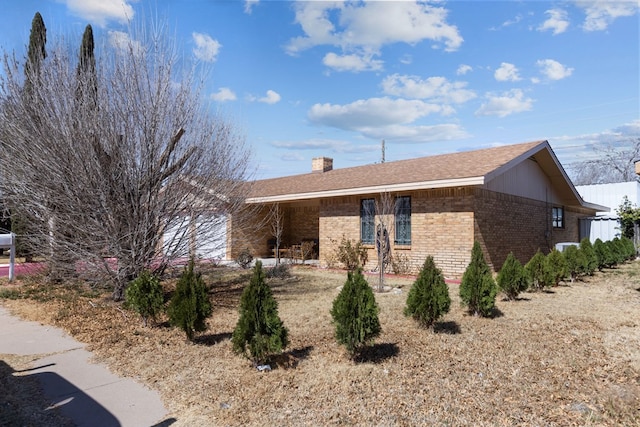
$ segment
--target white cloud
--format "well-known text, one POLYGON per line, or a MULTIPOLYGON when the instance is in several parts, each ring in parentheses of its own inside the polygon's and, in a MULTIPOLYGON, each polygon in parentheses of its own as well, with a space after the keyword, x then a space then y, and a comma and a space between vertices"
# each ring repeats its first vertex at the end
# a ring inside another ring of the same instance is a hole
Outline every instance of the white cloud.
POLYGON ((411 55, 405 54, 399 60, 400 63, 407 65, 411 64, 413 62, 413 58, 411 55))
POLYGON ((470 66, 465 64, 461 64, 456 71, 456 74, 459 75, 464 75, 468 73, 469 72, 473 71, 473 68, 470 66))
POLYGON ((640 11, 640 3, 634 1, 590 0, 578 0, 575 5, 584 9, 586 16, 582 27, 586 31, 602 31, 607 29, 610 24, 618 18, 632 16, 636 14, 640 11))
POLYGON ((245 0, 244 11, 247 14, 251 14, 254 7, 258 4, 260 0, 245 0))
POLYGON ((230 89, 226 87, 222 87, 216 92, 211 94, 210 97, 212 100, 220 102, 231 101, 233 101, 237 99, 237 97, 235 93, 230 89))
POLYGON ((305 157, 298 153, 293 152, 295 153, 286 153, 280 156, 279 158, 284 161, 291 162, 300 162, 305 160, 305 157))
POLYGON ((276 92, 272 90, 267 90, 266 95, 263 97, 257 98, 259 97, 250 96, 249 99, 251 101, 255 101, 268 104, 274 104, 280 101, 281 100, 281 96, 276 92))
MULTIPOLYGON (((470 136, 459 124, 441 124, 429 126, 424 125, 420 126, 393 125, 383 127, 365 128, 361 130, 362 134, 367 137, 376 140, 384 139, 387 141, 397 143, 424 143, 448 141, 462 139, 466 138, 470 136)), ((378 145, 376 149, 380 150, 378 145)))
POLYGON ((142 52, 142 46, 140 42, 135 40, 131 39, 128 33, 123 32, 119 31, 108 31, 108 40, 110 45, 118 50, 123 51, 132 50, 136 54, 142 52))
POLYGON ((219 42, 207 34, 194 32, 193 31, 192 36, 193 40, 196 46, 193 50, 195 57, 200 60, 207 62, 214 62, 222 46, 219 42))
POLYGON ((505 21, 502 25, 503 27, 507 27, 518 23, 522 20, 522 15, 517 15, 516 17, 510 20, 505 21))
POLYGON ((311 122, 347 130, 355 130, 401 124, 407 124, 425 116, 436 113, 449 114, 453 111, 450 107, 428 103, 418 100, 393 99, 385 97, 354 101, 350 104, 343 105, 325 104, 314 104, 307 114, 311 122))
POLYGON ((551 30, 555 36, 556 35, 565 32, 569 25, 568 16, 567 11, 560 9, 551 9, 544 12, 549 16, 538 28, 539 31, 544 31, 551 30))
POLYGON ((518 69, 514 65, 510 63, 503 62, 499 68, 495 71, 494 76, 497 81, 517 81, 521 80, 521 79, 518 73, 518 69))
POLYGON ((483 116, 494 115, 500 117, 505 117, 511 114, 527 111, 531 110, 534 101, 530 98, 525 98, 523 91, 519 89, 514 89, 499 95, 488 93, 486 96, 488 100, 487 102, 482 104, 480 108, 476 111, 476 115, 483 116))
POLYGON ((587 134, 558 136, 548 138, 554 150, 558 155, 562 162, 569 166, 573 163, 578 163, 587 160, 596 160, 601 158, 602 154, 592 149, 595 147, 604 147, 608 146, 622 148, 629 148, 631 142, 640 135, 640 120, 636 120, 611 129, 608 129, 601 132, 587 134))
POLYGON ((380 149, 379 145, 371 146, 356 145, 351 142, 344 140, 325 139, 320 138, 298 141, 277 141, 270 143, 273 147, 294 150, 313 150, 325 152, 344 153, 349 153, 367 151, 371 151, 372 147, 378 150, 380 149))
POLYGON ((385 78, 382 83, 384 93, 400 97, 418 99, 429 99, 435 102, 450 104, 462 104, 476 97, 476 93, 466 88, 467 82, 449 82, 445 77, 430 77, 423 80, 416 76, 411 76, 395 74, 385 78))
POLYGON ((372 58, 380 55, 380 51, 383 46, 398 43, 416 44, 425 40, 432 40, 437 47, 441 47, 448 51, 453 51, 459 48, 463 40, 455 26, 450 25, 446 21, 448 11, 442 7, 438 7, 421 2, 395 1, 350 2, 342 1, 302 1, 295 4, 296 21, 301 27, 305 35, 292 38, 286 48, 288 54, 295 54, 315 46, 326 45, 338 47, 342 50, 342 55, 335 55, 335 59, 342 57, 346 58, 355 53, 362 58, 372 58))
POLYGON ((131 4, 132 0, 62 0, 66 5, 70 12, 75 15, 87 20, 91 24, 105 27, 108 21, 116 21, 120 23, 125 23, 131 20, 135 13, 131 4))
POLYGON ((383 62, 379 60, 375 60, 370 56, 368 57, 355 54, 342 55, 338 55, 330 51, 323 59, 323 64, 337 71, 350 71, 354 72, 367 71, 374 71, 382 69, 383 62))
POLYGON ((573 68, 569 68, 558 62, 554 60, 550 59, 545 59, 543 60, 539 60, 535 63, 540 69, 541 73, 549 79, 552 80, 560 80, 570 76, 574 70, 573 68))

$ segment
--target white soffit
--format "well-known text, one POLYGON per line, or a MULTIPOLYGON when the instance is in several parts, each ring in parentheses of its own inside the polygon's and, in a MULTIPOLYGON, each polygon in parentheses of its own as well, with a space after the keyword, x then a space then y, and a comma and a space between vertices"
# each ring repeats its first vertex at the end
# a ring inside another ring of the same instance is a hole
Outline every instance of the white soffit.
POLYGON ((423 190, 439 188, 461 187, 468 186, 485 185, 485 180, 484 176, 454 179, 430 181, 416 182, 353 188, 302 193, 294 193, 272 196, 248 198, 245 203, 261 203, 280 202, 309 199, 360 195, 376 193, 381 193, 423 190))

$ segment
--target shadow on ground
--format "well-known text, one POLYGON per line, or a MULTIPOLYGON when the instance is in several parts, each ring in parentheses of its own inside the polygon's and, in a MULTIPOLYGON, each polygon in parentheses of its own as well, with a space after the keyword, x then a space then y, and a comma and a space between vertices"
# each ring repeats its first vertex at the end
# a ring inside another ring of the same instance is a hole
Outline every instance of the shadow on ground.
POLYGON ((355 362, 360 363, 380 363, 399 354, 399 348, 396 343, 379 343, 363 348, 354 359, 355 362))
POLYGON ((454 321, 447 321, 445 322, 437 322, 433 325, 433 329, 434 333, 449 334, 461 334, 461 329, 458 323, 454 321))
POLYGON ((193 343, 205 346, 212 346, 217 344, 225 340, 231 339, 233 333, 226 332, 215 334, 205 334, 197 336, 193 339, 193 343))
POLYGON ((48 367, 52 365, 39 366, 34 368, 16 371, 8 364, 4 360, 0 360, 0 425, 4 426, 23 425, 44 425, 52 427, 63 427, 81 424, 86 425, 120 426, 118 420, 107 410, 97 402, 58 374, 51 372, 42 372, 26 373, 48 367), (56 391, 55 395, 46 396, 43 392, 44 388, 56 391))

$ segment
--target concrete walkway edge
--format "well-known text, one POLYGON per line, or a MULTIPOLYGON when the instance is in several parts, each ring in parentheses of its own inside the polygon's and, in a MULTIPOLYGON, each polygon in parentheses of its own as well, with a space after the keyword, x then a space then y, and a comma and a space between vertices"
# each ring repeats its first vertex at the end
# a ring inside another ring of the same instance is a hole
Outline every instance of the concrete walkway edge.
POLYGON ((90 362, 91 354, 80 343, 58 328, 22 320, 10 314, 8 310, 0 306, 0 354, 28 355, 43 356, 34 361, 34 369, 29 371, 29 375, 36 375, 41 382, 45 396, 50 402, 50 407, 57 407, 78 426, 131 427, 138 427, 160 425, 170 425, 174 420, 166 420, 167 412, 158 392, 150 389, 133 379, 120 377, 114 374, 104 365, 90 362))

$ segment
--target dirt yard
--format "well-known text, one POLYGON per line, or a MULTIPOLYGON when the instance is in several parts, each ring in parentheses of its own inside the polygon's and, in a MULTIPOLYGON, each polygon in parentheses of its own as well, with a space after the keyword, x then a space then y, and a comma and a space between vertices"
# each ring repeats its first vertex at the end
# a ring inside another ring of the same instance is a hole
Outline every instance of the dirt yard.
MULTIPOLYGON (((271 372, 258 372, 249 361, 233 353, 230 338, 236 322, 239 296, 251 273, 218 268, 206 273, 215 310, 208 323, 209 329, 193 343, 187 342, 183 332, 169 327, 162 318, 158 327, 144 328, 138 316, 108 299, 108 292, 100 293, 79 287, 53 288, 31 283, 0 286, 0 303, 24 318, 62 327, 79 340, 89 344, 97 359, 108 364, 114 372, 140 380, 161 393, 177 426, 242 425, 354 425, 595 426, 640 425, 640 262, 636 261, 573 284, 556 287, 545 293, 525 293, 515 302, 498 301, 496 317, 489 319, 468 316, 460 306, 457 284, 448 285, 453 307, 433 331, 423 329, 402 314, 412 279, 387 277, 395 291, 376 294, 383 333, 357 363, 349 360, 344 350, 335 343, 329 310, 347 273, 299 266, 292 269, 292 278, 270 280, 283 322, 289 328, 290 347, 275 361, 271 372)), ((26 363, 8 355, 0 355, 14 370, 24 369, 26 363)))

